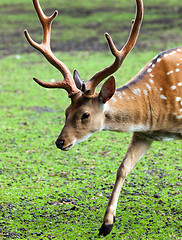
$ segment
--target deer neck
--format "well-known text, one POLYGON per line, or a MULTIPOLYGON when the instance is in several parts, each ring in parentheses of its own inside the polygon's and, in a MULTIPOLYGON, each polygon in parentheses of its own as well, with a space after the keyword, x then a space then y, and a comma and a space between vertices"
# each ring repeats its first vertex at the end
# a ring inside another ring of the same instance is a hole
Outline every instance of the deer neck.
POLYGON ((140 93, 140 89, 139 84, 137 84, 134 89, 126 85, 119 89, 117 89, 114 95, 105 105, 104 114, 105 112, 105 125, 104 129, 107 130, 123 132, 139 132, 146 131, 150 129, 150 107, 147 101, 146 97, 145 97, 141 94, 140 93))

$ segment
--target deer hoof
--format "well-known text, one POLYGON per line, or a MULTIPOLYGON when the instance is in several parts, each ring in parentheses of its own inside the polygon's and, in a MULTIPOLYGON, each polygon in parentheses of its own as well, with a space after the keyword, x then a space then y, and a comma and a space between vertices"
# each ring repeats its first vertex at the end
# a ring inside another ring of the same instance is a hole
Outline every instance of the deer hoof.
POLYGON ((113 226, 113 224, 111 224, 105 225, 104 222, 99 230, 99 235, 103 235, 104 236, 108 235, 111 231, 113 226))

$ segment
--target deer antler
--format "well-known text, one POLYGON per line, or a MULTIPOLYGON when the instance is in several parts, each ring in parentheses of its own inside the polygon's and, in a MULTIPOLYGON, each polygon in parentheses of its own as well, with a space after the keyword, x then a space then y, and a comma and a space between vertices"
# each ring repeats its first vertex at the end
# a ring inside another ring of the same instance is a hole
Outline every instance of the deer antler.
POLYGON ((89 95, 93 95, 96 87, 100 82, 118 70, 121 66, 124 60, 127 55, 132 49, 137 41, 137 37, 139 32, 142 21, 143 15, 143 4, 142 0, 136 0, 137 8, 137 10, 135 20, 132 21, 132 25, 130 35, 127 42, 126 43, 123 48, 119 51, 115 46, 112 40, 112 39, 108 33, 104 34, 108 42, 109 47, 111 52, 114 56, 115 57, 115 61, 109 66, 100 71, 93 76, 86 84, 86 90, 85 94, 89 95))
POLYGON ((62 74, 65 80, 51 83, 47 83, 39 80, 40 79, 34 78, 34 79, 38 84, 46 88, 62 88, 66 90, 68 92, 69 96, 76 94, 79 90, 76 86, 70 71, 69 70, 66 65, 57 58, 53 53, 50 46, 51 30, 51 25, 55 17, 56 17, 58 13, 57 9, 50 17, 46 16, 42 10, 38 0, 33 0, 33 3, 38 16, 42 25, 43 29, 43 40, 41 44, 39 44, 32 40, 27 30, 24 31, 26 37, 31 46, 40 51, 51 64, 59 70, 62 74))

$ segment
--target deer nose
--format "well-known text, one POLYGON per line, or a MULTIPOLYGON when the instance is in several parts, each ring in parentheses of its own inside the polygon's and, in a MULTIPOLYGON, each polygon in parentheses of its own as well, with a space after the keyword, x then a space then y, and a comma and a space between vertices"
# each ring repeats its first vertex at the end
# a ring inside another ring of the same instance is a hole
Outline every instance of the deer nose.
POLYGON ((58 138, 55 143, 57 147, 57 148, 62 149, 64 145, 64 140, 60 139, 62 140, 58 140, 58 138))

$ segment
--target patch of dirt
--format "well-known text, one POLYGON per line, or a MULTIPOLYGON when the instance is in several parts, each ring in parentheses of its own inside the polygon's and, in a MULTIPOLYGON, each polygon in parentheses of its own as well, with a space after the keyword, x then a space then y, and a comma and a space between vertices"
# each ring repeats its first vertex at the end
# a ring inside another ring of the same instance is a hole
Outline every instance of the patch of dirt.
MULTIPOLYGON (((152 16, 153 13, 159 17, 152 20, 145 20, 145 14, 144 16, 144 20, 141 31, 139 41, 137 42, 136 49, 142 50, 147 48, 150 49, 159 46, 163 49, 165 49, 167 44, 172 42, 175 43, 180 42, 182 38, 180 34, 182 28, 180 12, 182 14, 182 7, 171 8, 165 6, 161 7, 157 6, 145 6, 145 12, 152 16), (177 29, 179 34, 170 33, 170 29, 177 29), (167 34, 161 35, 161 31, 167 32, 167 34), (176 17, 168 17, 168 15, 176 17), (154 42, 154 37, 155 39, 155 45, 154 42)), ((106 30, 111 33, 116 45, 121 45, 121 41, 126 41, 122 34, 129 35, 130 27, 128 22, 123 21, 120 28, 122 32, 118 32, 118 26, 108 24, 108 29, 105 30, 107 23, 97 22, 91 22, 83 25, 82 29, 90 29, 96 33, 95 36, 82 38, 80 33, 80 38, 70 40, 66 41, 62 41, 60 35, 60 40, 52 40, 52 47, 53 51, 81 51, 85 50, 94 51, 107 51, 108 49, 107 43, 103 39, 103 34, 106 30)), ((0 56, 2 57, 13 54, 29 53, 36 51, 31 47, 30 47, 25 38, 23 32, 24 28, 27 27, 27 23, 17 21, 13 23, 18 27, 15 29, 11 29, 7 31, 0 29, 0 56)), ((103 8, 91 9, 78 8, 73 10, 62 10, 62 15, 68 15, 75 18, 83 18, 89 15, 105 12, 119 14, 126 11, 126 9, 121 8, 107 7, 101 7, 103 8)), ((0 12, 4 11, 4 14, 22 14, 22 6, 20 5, 3 5, 0 12)), ((31 33, 37 35, 41 34, 39 26, 39 21, 36 26, 31 26, 31 33)), ((55 22, 54 28, 61 29, 66 33, 67 29, 63 27, 64 23, 55 22)), ((33 14, 35 10, 26 10, 26 7, 23 13, 33 14)), ((48 9, 44 12, 49 15, 53 13, 54 9, 48 9)), ((69 26, 69 31, 74 31, 75 26, 69 26)), ((133 12, 133 8, 127 9, 127 12, 133 12)), ((64 22, 64 16, 63 17, 64 22)))
POLYGON ((51 108, 45 107, 40 107, 37 106, 33 107, 29 107, 28 109, 39 113, 46 112, 53 112, 55 111, 51 108))
MULTIPOLYGON (((54 109, 46 107, 34 106, 33 107, 29 107, 28 110, 33 111, 38 113, 49 112, 54 112, 54 109)), ((21 110, 25 109, 23 108, 25 107, 20 107, 21 110)))
MULTIPOLYGON (((126 9, 122 8, 118 8, 112 7, 104 6, 101 8, 102 7, 95 9, 89 9, 81 8, 77 8, 73 10, 62 10, 63 14, 66 14, 76 18, 78 17, 80 17, 78 18, 83 17, 83 18, 97 13, 107 12, 109 14, 111 12, 117 13, 121 13, 126 11, 126 9)), ((127 13, 128 12, 130 12, 134 10, 132 9, 127 9, 127 13)))

